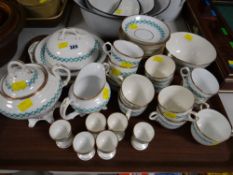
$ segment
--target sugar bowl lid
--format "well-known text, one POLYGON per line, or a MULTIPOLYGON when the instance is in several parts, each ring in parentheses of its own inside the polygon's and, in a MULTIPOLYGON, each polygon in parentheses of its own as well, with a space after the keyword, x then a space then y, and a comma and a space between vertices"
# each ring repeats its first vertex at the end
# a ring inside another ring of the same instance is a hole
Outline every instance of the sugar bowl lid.
POLYGON ((40 89, 44 87, 46 82, 47 76, 47 71, 42 66, 34 64, 25 64, 18 61, 12 61, 8 64, 7 71, 8 71, 7 75, 2 78, 1 83, 1 92, 5 97, 9 97, 15 99, 25 98, 29 97, 33 95, 40 89))
POLYGON ((95 38, 87 32, 80 30, 76 28, 64 28, 60 30, 59 30, 51 35, 48 39, 47 43, 46 44, 45 50, 50 57, 59 57, 59 59, 63 59, 80 57, 89 54, 95 50, 95 46, 96 42, 95 43, 95 38))

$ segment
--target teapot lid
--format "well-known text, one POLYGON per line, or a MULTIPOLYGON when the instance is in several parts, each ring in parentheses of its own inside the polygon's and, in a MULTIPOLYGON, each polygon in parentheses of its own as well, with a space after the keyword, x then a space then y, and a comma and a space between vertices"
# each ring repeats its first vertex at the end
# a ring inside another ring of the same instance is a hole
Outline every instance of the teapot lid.
POLYGON ((23 98, 27 98, 35 94, 37 91, 45 86, 47 77, 47 71, 42 66, 34 64, 25 64, 18 61, 11 61, 8 65, 7 69, 8 73, 7 74, 1 81, 1 90, 4 95, 8 97, 16 99, 23 98))

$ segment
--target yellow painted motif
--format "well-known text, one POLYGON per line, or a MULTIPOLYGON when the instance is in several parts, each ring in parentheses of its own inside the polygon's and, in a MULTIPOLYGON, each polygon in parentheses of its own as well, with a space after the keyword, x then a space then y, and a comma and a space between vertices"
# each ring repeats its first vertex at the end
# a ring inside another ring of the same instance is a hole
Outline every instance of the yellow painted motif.
POLYGON ((17 107, 19 108, 17 109, 21 112, 24 112, 31 108, 33 104, 32 100, 29 98, 26 99, 19 103, 17 107))
POLYGON ((120 15, 124 12, 123 11, 122 9, 117 9, 114 13, 114 14, 119 15, 120 15))
POLYGON ((172 119, 176 118, 176 114, 175 114, 171 112, 164 112, 163 115, 168 118, 172 118, 172 119))
POLYGON ((39 0, 39 3, 42 4, 47 2, 47 0, 39 0))
POLYGON ((111 70, 111 74, 115 76, 117 76, 121 75, 121 71, 115 68, 112 68, 111 70))
POLYGON ((155 56, 151 58, 153 59, 152 60, 155 62, 159 62, 160 63, 164 62, 164 57, 160 56, 155 56))
POLYGON ((11 87, 13 91, 17 91, 22 90, 26 88, 27 88, 27 84, 26 81, 17 81, 19 82, 12 83, 11 87))
POLYGON ((69 43, 68 45, 68 42, 62 42, 58 44, 58 48, 61 49, 68 47, 69 43))
POLYGON ((103 90, 103 98, 104 100, 108 100, 110 96, 110 93, 108 88, 106 86, 103 90))
POLYGON ((228 63, 231 65, 233 65, 233 60, 228 60, 228 63))
POLYGON ((191 41, 193 40, 193 36, 190 34, 185 34, 184 37, 186 40, 191 41))
POLYGON ((138 27, 139 26, 135 23, 133 23, 129 25, 129 29, 134 30, 136 30, 138 27))
POLYGON ((133 66, 133 64, 129 62, 126 61, 122 61, 120 64, 121 67, 128 68, 132 68, 133 66))

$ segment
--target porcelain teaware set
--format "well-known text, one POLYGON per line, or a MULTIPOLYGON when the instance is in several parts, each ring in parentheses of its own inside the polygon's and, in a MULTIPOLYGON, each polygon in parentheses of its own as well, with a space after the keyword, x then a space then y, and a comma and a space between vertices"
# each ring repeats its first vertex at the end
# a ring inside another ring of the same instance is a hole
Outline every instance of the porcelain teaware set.
MULTIPOLYGON (((131 39, 127 40, 119 39, 112 43, 108 42, 104 43, 101 38, 84 30, 76 28, 67 28, 61 29, 39 41, 34 43, 29 47, 28 52, 32 63, 26 64, 19 61, 12 61, 8 64, 7 73, 1 80, 0 101, 0 113, 9 118, 29 121, 29 127, 34 127, 38 121, 44 120, 52 124, 49 130, 50 137, 54 140, 59 148, 66 148, 72 145, 79 158, 83 160, 90 160, 97 153, 100 158, 108 160, 113 158, 116 154, 118 143, 124 138, 124 134, 130 121, 134 117, 142 115, 150 103, 153 103, 155 94, 158 93, 158 105, 153 107, 155 111, 149 115, 149 119, 157 122, 162 126, 168 129, 176 129, 182 126, 187 122, 191 122, 191 132, 194 139, 201 144, 210 146, 221 143, 229 139, 232 134, 232 128, 225 116, 210 108, 207 102, 214 95, 218 93, 219 85, 215 77, 206 68, 216 57, 216 52, 213 46, 205 39, 197 35, 186 32, 171 33, 165 24, 157 19, 147 16, 139 15, 126 18, 122 23, 124 35, 131 39), (107 118, 99 111, 107 109, 108 103, 111 98, 111 89, 118 91, 117 102, 121 113, 113 113, 107 118), (85 123, 87 130, 73 136, 71 125, 67 120, 71 120, 78 116, 82 117, 88 115, 85 123), (171 85, 175 72, 179 72, 182 79, 182 85, 171 85), (69 84, 69 91, 67 97, 62 100, 61 105, 59 101, 63 87, 69 84), (153 55, 159 47, 166 47, 168 55, 159 54, 153 55), (54 121, 53 112, 58 107, 62 120, 54 121), (143 75, 136 74, 143 58, 145 61, 143 75), (148 42, 147 48, 141 46, 148 42), (150 57, 145 59, 145 53, 150 57)), ((132 147, 138 150, 145 150, 154 137, 155 133, 154 129, 149 123, 139 122, 134 127, 131 142, 132 147)))

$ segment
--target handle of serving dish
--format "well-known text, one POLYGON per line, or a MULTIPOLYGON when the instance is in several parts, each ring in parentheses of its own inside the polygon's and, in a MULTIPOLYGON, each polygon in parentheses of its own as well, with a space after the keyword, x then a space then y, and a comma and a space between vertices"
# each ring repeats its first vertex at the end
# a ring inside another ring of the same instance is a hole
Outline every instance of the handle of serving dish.
POLYGON ((70 33, 74 35, 76 38, 76 39, 82 35, 83 35, 85 34, 81 34, 74 28, 65 28, 63 29, 62 29, 61 33, 58 38, 60 40, 64 40, 65 38, 66 33, 70 33))
POLYGON ((68 114, 66 114, 69 104, 70 106, 71 101, 68 97, 64 99, 60 107, 60 114, 63 119, 68 120, 74 119, 76 116, 80 115, 80 113, 75 111, 72 112, 68 114))
POLYGON ((158 120, 156 119, 160 116, 158 116, 159 113, 155 111, 151 113, 150 112, 149 119, 155 121, 153 120, 158 120))
POLYGON ((106 42, 102 47, 104 52, 109 56, 111 56, 112 48, 113 47, 111 43, 110 42, 106 42), (107 49, 107 45, 108 47, 111 49, 107 49))
POLYGON ((56 65, 52 67, 52 72, 55 76, 60 78, 62 81, 62 85, 63 87, 67 85, 69 82, 71 78, 71 74, 69 69, 61 65, 56 65), (67 76, 65 76, 65 79, 62 79, 61 74, 60 76, 59 71, 61 71, 66 72, 67 76))
POLYGON ((14 74, 16 69, 19 69, 26 70, 26 65, 23 63, 19 61, 13 61, 9 62, 9 64, 7 65, 7 69, 9 74, 14 74))
POLYGON ((190 75, 190 69, 187 67, 182 67, 180 70, 180 74, 184 80, 185 79, 188 78, 190 75))

